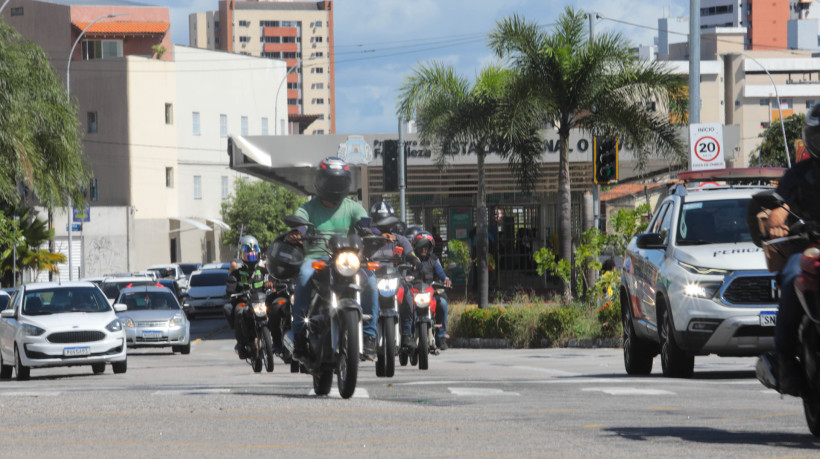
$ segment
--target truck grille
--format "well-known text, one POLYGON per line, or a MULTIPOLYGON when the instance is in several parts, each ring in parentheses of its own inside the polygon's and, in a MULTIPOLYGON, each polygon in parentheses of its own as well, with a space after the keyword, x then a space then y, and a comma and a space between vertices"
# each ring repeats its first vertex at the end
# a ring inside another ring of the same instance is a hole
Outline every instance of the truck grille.
POLYGON ((723 297, 728 303, 742 305, 755 305, 776 304, 778 301, 778 294, 773 282, 773 277, 769 276, 763 276, 761 277, 741 277, 734 279, 730 285, 724 290, 723 297))
POLYGON ((98 331, 72 331, 70 332, 64 332, 54 333, 48 336, 48 341, 54 343, 77 343, 98 341, 105 338, 105 333, 98 331))

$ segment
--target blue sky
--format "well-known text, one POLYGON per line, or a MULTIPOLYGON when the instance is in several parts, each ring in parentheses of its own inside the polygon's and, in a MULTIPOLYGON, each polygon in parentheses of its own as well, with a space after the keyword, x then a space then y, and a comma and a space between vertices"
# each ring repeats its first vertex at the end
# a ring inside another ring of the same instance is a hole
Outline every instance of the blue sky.
MULTIPOLYGON (((461 75, 471 79, 485 64, 497 62, 486 46, 486 36, 499 19, 516 14, 548 27, 568 5, 601 15, 595 26, 595 32, 619 32, 636 45, 654 44, 658 17, 688 16, 689 2, 685 0, 664 1, 646 0, 334 0, 336 54, 336 108, 337 134, 364 134, 393 132, 397 130, 396 107, 398 90, 415 64, 433 60, 442 61, 454 66, 461 75)), ((170 7, 172 42, 188 45, 188 14, 219 9, 217 0, 138 0, 142 3, 170 7)))

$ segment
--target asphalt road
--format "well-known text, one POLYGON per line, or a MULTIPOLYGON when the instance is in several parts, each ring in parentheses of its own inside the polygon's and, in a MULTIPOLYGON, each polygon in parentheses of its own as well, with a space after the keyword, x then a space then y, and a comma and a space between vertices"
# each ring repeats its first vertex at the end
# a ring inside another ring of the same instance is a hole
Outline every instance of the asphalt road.
POLYGON ((421 456, 532 457, 638 457, 642 455, 669 457, 819 457, 820 443, 807 431, 800 401, 768 391, 753 378, 753 359, 706 357, 697 359, 694 379, 666 379, 659 375, 659 361, 650 377, 629 377, 624 374, 620 349, 479 350, 454 348, 430 359, 430 371, 398 366, 394 379, 376 378, 373 362, 363 363, 355 396, 343 401, 334 390, 328 398, 314 396, 310 375, 294 374, 279 360, 273 373, 256 374, 234 354, 232 335, 221 318, 194 321, 194 343, 190 355, 171 354, 170 350, 135 350, 129 353, 127 374, 93 375, 89 366, 32 371, 30 382, 0 381, 0 454, 5 457, 177 456, 182 457, 315 457, 319 455, 401 457, 421 456))

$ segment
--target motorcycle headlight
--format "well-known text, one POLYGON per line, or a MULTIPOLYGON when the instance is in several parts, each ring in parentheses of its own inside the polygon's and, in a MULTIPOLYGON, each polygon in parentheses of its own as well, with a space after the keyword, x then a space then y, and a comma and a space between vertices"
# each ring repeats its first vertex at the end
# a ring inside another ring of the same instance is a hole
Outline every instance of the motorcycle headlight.
POLYGON ((169 324, 170 327, 179 327, 184 325, 185 319, 184 315, 182 314, 176 314, 170 319, 169 324))
POLYGON ((123 329, 121 320, 118 318, 110 322, 106 327, 107 330, 111 332, 115 332, 120 331, 123 329))
POLYGON ((263 302, 259 303, 253 303, 253 310, 255 314, 256 315, 260 317, 265 316, 267 313, 267 308, 266 303, 263 302))
POLYGON ((428 292, 424 293, 419 293, 414 296, 414 303, 416 307, 428 307, 430 303, 431 298, 431 294, 428 292))
POLYGON ((335 261, 335 266, 338 273, 345 277, 353 276, 360 269, 360 261, 357 253, 351 252, 342 252, 337 257, 335 261))
POLYGON ((724 275, 729 274, 729 270, 714 268, 703 267, 692 265, 678 260, 678 264, 687 271, 694 274, 707 275, 724 275))
POLYGON ((119 317, 122 327, 128 328, 133 327, 135 326, 133 321, 131 318, 127 317, 119 317))
POLYGON ((387 278, 379 279, 377 284, 379 293, 382 296, 387 297, 391 297, 397 294, 398 290, 398 278, 392 277, 394 278, 387 278))
POLYGON ((698 283, 693 283, 687 284, 684 288, 684 294, 688 296, 703 298, 712 298, 721 286, 721 282, 702 282, 698 283))
POLYGON ((22 328, 25 336, 37 336, 41 335, 46 332, 45 331, 45 330, 41 328, 34 325, 28 324, 23 324, 22 328))

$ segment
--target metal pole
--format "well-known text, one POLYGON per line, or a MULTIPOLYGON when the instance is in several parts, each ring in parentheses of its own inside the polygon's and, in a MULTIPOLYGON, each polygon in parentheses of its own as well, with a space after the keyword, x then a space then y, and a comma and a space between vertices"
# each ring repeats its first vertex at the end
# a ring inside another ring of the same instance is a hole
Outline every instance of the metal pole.
POLYGON ((401 216, 401 220, 406 223, 406 214, 405 193, 406 189, 405 178, 405 159, 404 136, 404 121, 399 118, 398 127, 398 147, 397 151, 398 167, 398 178, 400 201, 399 205, 401 216))
POLYGON ((739 53, 750 59, 762 68, 769 78, 774 90, 780 121, 781 132, 783 137, 785 153, 786 153, 786 160, 788 168, 791 167, 789 147, 784 125, 785 123, 781 108, 781 104, 777 88, 772 76, 768 70, 758 61, 753 57, 743 52, 739 53))
MULTIPOLYGON (((13 286, 16 290, 17 287, 16 276, 16 247, 17 243, 16 239, 13 243, 13 286)), ((14 215, 13 219, 15 228, 15 232, 19 228, 18 224, 19 220, 19 216, 14 215)))
POLYGON ((690 0, 690 13, 689 48, 690 53, 689 60, 689 124, 695 124, 700 123, 700 0, 690 0))
MULTIPOLYGON (((592 187, 593 225, 595 228, 600 230, 600 226, 599 221, 600 215, 599 188, 598 184, 593 181, 592 187)), ((588 13, 589 23, 589 37, 590 43, 594 39, 595 33, 594 24, 594 20, 598 17, 598 13, 588 13)), ((595 156, 595 150, 591 153, 595 156)))
POLYGON ((280 120, 278 118, 278 100, 279 92, 281 88, 287 79, 288 75, 294 71, 300 64, 301 66, 302 59, 298 59, 295 65, 286 71, 286 73, 284 77, 280 83, 277 89, 274 106, 275 112, 274 135, 278 135, 278 125, 280 124, 280 120))
POLYGON ((11 0, 5 0, 5 1, 0 8, 0 12, 1 14, 3 10, 9 2, 11 0))

